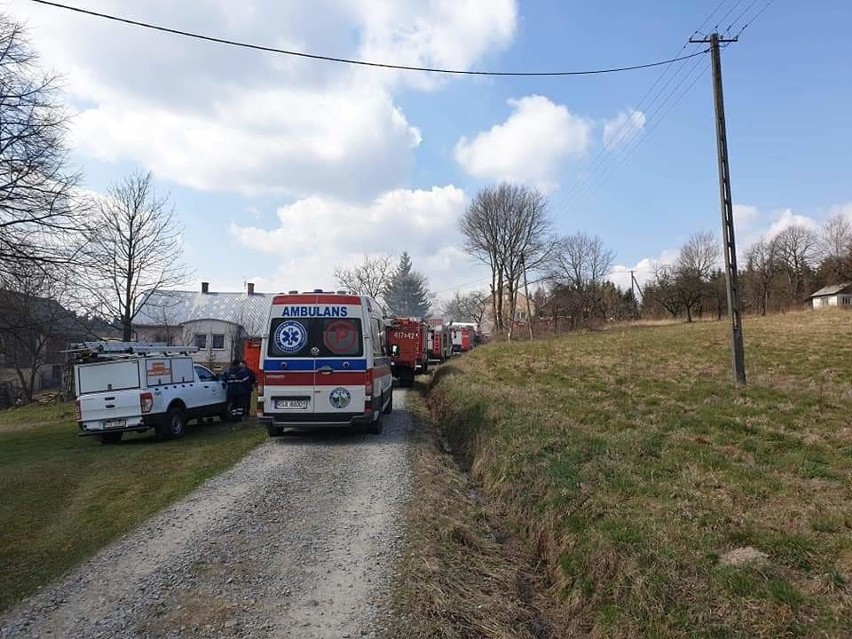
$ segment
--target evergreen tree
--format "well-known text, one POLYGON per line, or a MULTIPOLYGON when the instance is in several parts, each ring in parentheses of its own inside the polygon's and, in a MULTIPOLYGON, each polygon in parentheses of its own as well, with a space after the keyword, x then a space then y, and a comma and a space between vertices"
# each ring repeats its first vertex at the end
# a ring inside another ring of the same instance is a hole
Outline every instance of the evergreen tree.
POLYGON ((427 314, 430 305, 428 299, 428 284, 426 278, 421 274, 412 270, 412 262, 407 252, 403 252, 398 267, 392 278, 385 297, 389 311, 393 315, 399 317, 413 317, 422 318, 427 314))

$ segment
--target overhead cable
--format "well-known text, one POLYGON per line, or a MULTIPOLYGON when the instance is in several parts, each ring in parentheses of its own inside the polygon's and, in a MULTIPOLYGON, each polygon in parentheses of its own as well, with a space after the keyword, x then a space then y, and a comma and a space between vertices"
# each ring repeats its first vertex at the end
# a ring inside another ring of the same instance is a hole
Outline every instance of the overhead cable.
POLYGON ((362 66, 367 67, 450 75, 517 77, 554 77, 598 75, 640 70, 667 65, 687 60, 707 53, 709 48, 689 55, 648 63, 616 67, 586 70, 554 71, 494 71, 451 69, 435 67, 405 65, 331 56, 277 48, 201 34, 107 14, 47 0, 29 0, 35 3, 139 27, 209 42, 235 47, 320 61, 362 66))

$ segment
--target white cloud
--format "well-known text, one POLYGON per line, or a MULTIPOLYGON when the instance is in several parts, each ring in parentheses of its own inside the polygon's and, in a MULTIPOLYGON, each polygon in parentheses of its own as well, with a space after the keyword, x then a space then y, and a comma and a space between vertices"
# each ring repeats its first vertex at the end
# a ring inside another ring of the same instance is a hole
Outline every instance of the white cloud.
POLYGON ((792 210, 787 209, 780 212, 777 218, 766 231, 766 235, 771 238, 777 235, 786 229, 792 226, 802 226, 814 231, 819 231, 820 225, 817 221, 810 217, 798 214, 794 214, 792 210))
POLYGON ((845 204, 832 206, 829 211, 829 218, 839 215, 852 222, 852 202, 850 202, 845 204))
MULTIPOLYGON (((394 61, 399 64, 411 66, 449 68, 467 70, 489 52, 499 50, 507 46, 514 36, 517 20, 516 0, 485 0, 461 2, 454 0, 433 0, 426 2, 419 0, 357 0, 354 4, 364 30, 359 56, 368 61, 394 61)), ((370 74, 371 81, 378 77, 382 83, 404 82, 410 86, 427 89, 438 85, 440 78, 435 75, 385 70, 377 77, 374 72, 370 74)))
MULTIPOLYGON (((84 155, 108 161, 131 161, 153 170, 161 177, 192 188, 246 193, 279 192, 298 197, 325 195, 363 201, 406 182, 421 135, 395 103, 396 74, 231 48, 73 14, 19 0, 11 0, 9 11, 30 23, 32 42, 46 64, 64 75, 66 88, 79 115, 72 120, 73 141, 84 155)), ((511 42, 517 18, 515 0, 458 3, 445 0, 385 3, 377 0, 319 0, 309 3, 283 3, 272 0, 234 3, 221 0, 175 3, 170 0, 150 0, 142 7, 117 0, 91 0, 91 9, 233 39, 338 56, 409 62, 466 68, 511 42)))
POLYGON ((640 259, 634 266, 618 265, 613 266, 610 275, 608 279, 623 290, 627 290, 631 288, 631 277, 630 272, 633 271, 633 276, 641 288, 653 278, 655 269, 659 266, 674 264, 679 254, 679 249, 666 249, 660 253, 657 257, 648 257, 640 259))
POLYGON ((644 128, 646 121, 646 115, 640 111, 634 109, 621 113, 611 120, 606 120, 604 124, 603 137, 603 142, 606 149, 610 150, 621 144, 628 142, 637 136, 644 128))
POLYGON ((757 207, 749 205, 738 204, 734 204, 732 208, 733 209, 734 223, 736 231, 746 231, 753 228, 760 218, 760 213, 757 207))
POLYGON ((83 112, 76 119, 73 140, 76 147, 88 155, 111 162, 131 158, 164 177, 198 190, 227 190, 245 193, 276 192, 300 196, 330 191, 342 197, 361 198, 403 184, 413 159, 410 151, 420 143, 420 132, 409 124, 387 95, 377 92, 360 93, 357 88, 321 92, 275 89, 230 97, 212 114, 187 113, 162 107, 144 107, 122 99, 83 112))
POLYGON ((544 96, 533 95, 510 101, 513 112, 506 121, 476 135, 472 141, 462 136, 455 148, 455 158, 470 175, 479 178, 532 183, 545 190, 551 190, 556 187, 555 176, 561 162, 569 157, 582 155, 588 148, 591 123, 584 118, 571 114, 565 106, 555 104, 544 96))
POLYGON ((462 240, 454 228, 459 217, 468 202, 465 193, 454 185, 426 190, 411 190, 401 189, 388 192, 363 205, 347 203, 336 199, 320 197, 305 198, 278 209, 279 227, 271 229, 231 224, 230 233, 241 245, 255 252, 281 256, 276 277, 266 279, 281 289, 305 289, 334 287, 332 276, 335 265, 344 267, 362 260, 364 254, 400 254, 406 250, 412 256, 414 267, 428 276, 432 291, 447 289, 476 278, 479 274, 471 258, 459 249, 462 240))

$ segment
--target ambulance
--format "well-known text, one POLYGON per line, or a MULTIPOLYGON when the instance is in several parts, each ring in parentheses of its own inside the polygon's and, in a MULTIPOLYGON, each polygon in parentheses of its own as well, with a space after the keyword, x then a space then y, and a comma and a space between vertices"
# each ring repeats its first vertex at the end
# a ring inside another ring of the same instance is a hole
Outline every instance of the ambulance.
POLYGON ((258 391, 257 417, 271 437, 280 435, 285 428, 311 430, 332 427, 346 427, 379 435, 383 427, 383 414, 391 413, 393 404, 391 367, 387 352, 383 308, 370 297, 345 293, 316 290, 309 293, 292 292, 273 296, 266 333, 261 343, 263 382, 258 391))

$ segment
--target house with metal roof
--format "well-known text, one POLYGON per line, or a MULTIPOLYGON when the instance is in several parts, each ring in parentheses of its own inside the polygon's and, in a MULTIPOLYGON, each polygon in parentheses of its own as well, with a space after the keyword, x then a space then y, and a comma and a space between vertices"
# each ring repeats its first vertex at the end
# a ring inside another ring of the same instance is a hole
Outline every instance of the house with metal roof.
POLYGON ((143 301, 133 323, 136 340, 141 341, 198 346, 198 351, 192 356, 196 361, 214 368, 226 367, 232 359, 243 356, 243 346, 247 340, 261 338, 265 330, 273 295, 255 292, 253 283, 248 283, 245 292, 222 292, 210 291, 208 282, 201 282, 201 289, 196 291, 160 290, 150 293, 143 301))
POLYGON ((814 309, 823 308, 852 308, 852 281, 824 287, 812 294, 809 298, 814 309))

